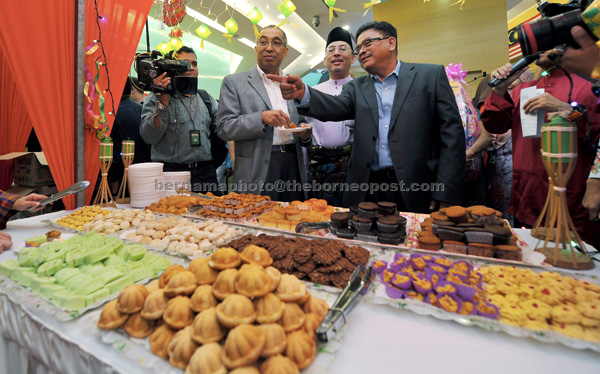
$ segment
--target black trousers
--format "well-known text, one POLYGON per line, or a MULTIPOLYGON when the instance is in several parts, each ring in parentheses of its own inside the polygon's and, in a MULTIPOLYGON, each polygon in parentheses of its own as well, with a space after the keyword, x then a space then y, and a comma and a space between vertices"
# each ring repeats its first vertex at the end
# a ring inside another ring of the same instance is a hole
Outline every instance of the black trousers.
POLYGON ((220 196, 222 193, 218 188, 218 184, 216 176, 216 170, 211 161, 203 161, 205 162, 200 162, 188 164, 182 164, 164 163, 163 171, 167 172, 176 171, 190 171, 191 176, 192 190, 193 192, 202 193, 211 192, 216 195, 220 196))
POLYGON ((371 170, 369 178, 369 184, 372 186, 376 186, 371 193, 367 192, 366 200, 375 203, 383 201, 393 202, 397 204, 398 211, 405 212, 406 208, 402 195, 400 191, 391 191, 389 187, 392 183, 398 185, 397 178, 392 167, 375 171, 371 170))
POLYGON ((265 190, 263 194, 270 196, 272 200, 277 201, 291 202, 297 200, 304 201, 305 197, 301 187, 302 181, 295 147, 288 147, 283 153, 278 146, 273 146, 271 157, 265 183, 265 190), (293 183, 286 183, 289 181, 293 183))

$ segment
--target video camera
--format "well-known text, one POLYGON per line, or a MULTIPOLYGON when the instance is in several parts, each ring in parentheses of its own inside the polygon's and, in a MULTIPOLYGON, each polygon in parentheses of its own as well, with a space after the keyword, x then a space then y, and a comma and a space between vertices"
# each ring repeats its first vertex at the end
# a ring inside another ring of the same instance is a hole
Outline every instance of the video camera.
POLYGON ((575 47, 578 47, 571 34, 571 28, 575 26, 582 26, 595 41, 599 39, 592 33, 597 25, 592 25, 593 20, 581 14, 600 6, 598 1, 591 5, 592 0, 572 0, 565 4, 551 3, 544 1, 538 4, 538 10, 543 18, 519 25, 517 29, 519 42, 523 56, 533 55, 554 48, 555 46, 564 44, 575 47))
POLYGON ((154 50, 149 57, 147 54, 139 55, 135 61, 135 67, 138 74, 138 80, 142 89, 156 93, 175 94, 188 94, 195 95, 197 92, 198 78, 184 75, 183 74, 191 69, 191 65, 189 61, 185 60, 175 60, 164 58, 160 58, 161 52, 154 50), (154 85, 154 79, 166 72, 166 76, 171 78, 171 83, 166 87, 154 85))

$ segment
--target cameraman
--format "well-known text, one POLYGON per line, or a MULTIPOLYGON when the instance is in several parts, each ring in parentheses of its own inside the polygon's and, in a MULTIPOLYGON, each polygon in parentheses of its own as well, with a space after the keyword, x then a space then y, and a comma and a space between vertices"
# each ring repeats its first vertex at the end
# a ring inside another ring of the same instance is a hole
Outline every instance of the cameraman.
MULTIPOLYGON (((211 114, 198 92, 194 95, 173 94, 175 95, 151 93, 144 102, 142 113, 142 122, 140 128, 140 133, 144 141, 151 145, 151 157, 152 161, 164 163, 164 171, 191 171, 192 191, 203 193, 209 192, 218 193, 218 189, 215 168, 212 162, 210 142, 209 138, 211 122, 217 111, 217 103, 211 95, 211 114)), ((176 52, 170 52, 164 59, 176 59, 190 61, 191 69, 183 74, 193 77, 198 77, 197 57, 193 49, 184 46, 176 52)), ((154 85, 161 87, 166 87, 171 83, 171 79, 166 72, 154 79, 154 85)))
POLYGON ((509 76, 513 65, 507 64, 491 72, 492 77, 506 79, 495 87, 485 103, 485 110, 481 113, 481 118, 487 130, 492 133, 503 133, 512 128, 513 160, 513 178, 511 199, 509 212, 515 216, 515 226, 521 225, 532 226, 543 209, 548 189, 548 177, 543 165, 540 152, 541 141, 539 137, 524 138, 522 134, 520 110, 521 90, 528 87, 544 89, 545 93, 523 104, 524 113, 536 113, 539 109, 547 113, 556 112, 564 112, 578 125, 578 156, 575 168, 567 186, 567 204, 575 225, 582 238, 597 248, 600 244, 600 225, 589 220, 589 214, 582 204, 582 199, 586 189, 586 181, 594 162, 595 152, 590 151, 591 145, 597 143, 600 132, 600 115, 594 111, 597 98, 592 92, 590 83, 579 77, 571 74, 572 86, 566 72, 560 69, 554 69, 555 64, 560 63, 560 58, 554 61, 548 55, 560 56, 556 50, 550 50, 539 56, 536 62, 537 67, 548 73, 537 80, 524 83, 516 87, 511 95, 507 95, 507 88, 520 74, 509 76), (590 120, 590 124, 583 115, 575 110, 568 101, 572 89, 571 99, 586 107, 590 120), (589 129, 590 138, 586 141, 584 137, 589 129))

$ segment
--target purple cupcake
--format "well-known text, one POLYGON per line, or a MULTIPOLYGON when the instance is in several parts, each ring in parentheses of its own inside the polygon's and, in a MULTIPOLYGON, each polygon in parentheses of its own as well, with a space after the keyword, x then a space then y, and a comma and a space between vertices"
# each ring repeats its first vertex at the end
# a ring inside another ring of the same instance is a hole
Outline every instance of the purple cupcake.
POLYGON ((414 270, 423 270, 426 268, 428 263, 424 257, 424 255, 418 254, 412 254, 410 257, 410 263, 414 270))
POLYGON ((457 293, 457 285, 451 282, 445 281, 441 281, 436 285, 435 284, 434 289, 438 296, 446 294, 453 295, 455 296, 457 293))
POLYGON ((424 302, 436 307, 439 307, 437 301, 437 295, 434 293, 436 292, 431 292, 424 296, 424 302))
POLYGON ((382 282, 383 283, 387 283, 391 282, 392 279, 395 274, 396 273, 388 269, 385 270, 383 270, 380 274, 380 278, 382 282))
POLYGON ((410 289, 413 283, 411 279, 410 274, 406 272, 400 272, 395 274, 391 281, 391 282, 394 286, 403 290, 407 290, 410 289))
POLYGON ((472 302, 474 301, 474 297, 477 291, 477 289, 473 287, 468 286, 459 284, 456 285, 457 293, 458 296, 461 300, 466 301, 472 302))
POLYGON ((390 270, 397 272, 401 271, 409 267, 409 261, 404 257, 400 255, 397 259, 395 258, 393 263, 389 265, 390 270))
POLYGON ((438 265, 434 263, 429 263, 427 269, 426 267, 426 272, 428 268, 429 269, 438 273, 443 274, 447 273, 447 268, 444 267, 440 265, 438 265))
POLYGON ((460 313, 462 306, 462 302, 457 296, 450 294, 441 294, 443 295, 438 294, 437 302, 440 308, 453 313, 460 313))
POLYGON ((386 294, 391 298, 396 299, 400 299, 404 297, 404 291, 398 288, 397 288, 391 284, 385 283, 386 294))
POLYGON ((497 319, 499 314, 499 310, 498 309, 495 305, 482 301, 480 302, 479 302, 475 308, 475 314, 484 317, 492 319, 497 319))
POLYGON ((404 297, 407 299, 411 299, 415 300, 424 301, 424 295, 416 291, 407 291, 404 293, 404 297))
POLYGON ((433 262, 437 265, 439 265, 447 269, 451 267, 452 267, 453 263, 452 261, 447 259, 443 256, 437 258, 435 258, 433 262))
POLYGON ((414 276, 412 279, 413 286, 420 294, 425 295, 432 291, 433 287, 433 286, 432 282, 431 282, 425 278, 417 277, 419 276, 414 276))
POLYGON ((372 266, 375 273, 379 274, 383 272, 383 271, 387 269, 388 263, 385 261, 379 260, 377 260, 372 262, 372 266))

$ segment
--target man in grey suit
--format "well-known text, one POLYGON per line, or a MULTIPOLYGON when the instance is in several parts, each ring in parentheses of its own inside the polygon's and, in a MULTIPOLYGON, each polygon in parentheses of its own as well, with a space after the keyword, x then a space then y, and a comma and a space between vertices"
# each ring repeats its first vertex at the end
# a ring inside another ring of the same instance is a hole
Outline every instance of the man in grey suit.
POLYGON ((312 128, 306 124, 299 124, 304 118, 299 116, 293 102, 284 100, 278 87, 279 83, 266 78, 266 74, 283 75, 280 66, 288 52, 286 35, 282 30, 274 26, 267 26, 262 31, 255 50, 257 58, 257 66, 251 70, 230 75, 224 78, 221 89, 217 119, 218 135, 224 140, 235 141, 235 157, 234 178, 236 192, 264 194, 270 196, 273 200, 284 201, 303 200, 307 198, 300 185, 306 182, 306 171, 302 164, 302 146, 310 146, 312 137, 312 128), (303 128, 291 129, 292 123, 303 128))
POLYGON ((279 81, 284 99, 297 99, 299 113, 326 121, 356 120, 354 144, 347 180, 350 184, 344 196, 344 206, 355 205, 363 201, 395 201, 401 210, 423 213, 450 205, 463 203, 466 162, 465 149, 465 136, 459 112, 443 66, 402 62, 397 57, 397 30, 388 22, 370 22, 360 27, 357 32, 357 46, 355 50, 361 66, 370 74, 346 83, 340 96, 331 96, 312 89, 307 89, 298 76, 278 77, 273 75, 268 78, 279 81))

